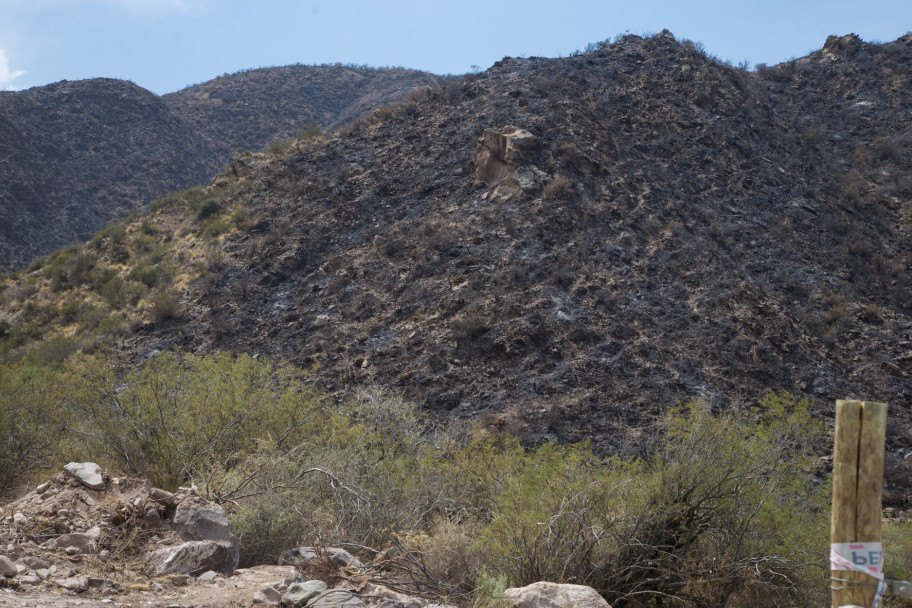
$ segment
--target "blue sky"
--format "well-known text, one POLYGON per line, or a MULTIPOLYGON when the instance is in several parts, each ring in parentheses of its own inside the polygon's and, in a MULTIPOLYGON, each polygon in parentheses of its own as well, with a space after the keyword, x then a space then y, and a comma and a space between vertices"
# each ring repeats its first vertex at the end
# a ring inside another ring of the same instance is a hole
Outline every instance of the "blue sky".
POLYGON ((20 89, 67 79, 72 80, 102 76, 128 79, 160 95, 240 69, 300 63, 343 63, 410 67, 438 73, 465 73, 477 66, 483 69, 505 56, 558 56, 625 32, 641 34, 668 28, 676 37, 702 42, 707 51, 729 61, 774 64, 821 48, 828 34, 856 33, 867 41, 890 41, 912 30, 912 0, 795 0, 613 1, 495 1, 465 0, 458 2, 389 0, 0 0, 0 89, 20 89))

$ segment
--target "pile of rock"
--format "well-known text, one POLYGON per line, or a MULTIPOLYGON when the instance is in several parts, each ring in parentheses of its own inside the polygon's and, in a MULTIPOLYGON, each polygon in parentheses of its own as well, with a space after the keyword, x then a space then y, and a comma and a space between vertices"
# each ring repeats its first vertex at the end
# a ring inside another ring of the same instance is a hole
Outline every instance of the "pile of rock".
MULTIPOLYGON (((68 589, 81 586, 60 578, 61 573, 77 571, 73 567, 91 556, 96 566, 107 561, 111 554, 107 546, 116 544, 126 528, 135 527, 149 531, 135 551, 144 554, 147 573, 153 577, 173 574, 200 575, 211 571, 230 576, 238 563, 240 549, 221 506, 202 499, 193 488, 174 494, 151 486, 146 481, 130 478, 114 478, 107 475, 95 463, 70 463, 58 474, 0 512, 0 575, 15 579, 18 584, 38 584, 48 580, 68 589)), ((92 580, 81 587, 91 588, 92 580)))
MULTIPOLYGON (((278 565, 239 569, 239 547, 223 508, 202 498, 192 487, 173 493, 158 489, 139 479, 110 477, 94 463, 70 463, 64 470, 0 512, 0 588, 37 593, 94 593, 100 595, 143 593, 161 596, 178 593, 196 606, 222 606, 229 596, 237 603, 294 608, 453 608, 394 590, 397 585, 344 549, 301 546, 282 553, 278 565), (122 561, 114 565, 124 537, 142 540, 131 548, 134 562, 141 562, 142 572, 129 570, 122 561), (114 570, 121 577, 114 581, 97 575, 114 570)), ((505 595, 517 608, 611 608, 589 587, 537 583, 528 587, 508 590, 505 595)))

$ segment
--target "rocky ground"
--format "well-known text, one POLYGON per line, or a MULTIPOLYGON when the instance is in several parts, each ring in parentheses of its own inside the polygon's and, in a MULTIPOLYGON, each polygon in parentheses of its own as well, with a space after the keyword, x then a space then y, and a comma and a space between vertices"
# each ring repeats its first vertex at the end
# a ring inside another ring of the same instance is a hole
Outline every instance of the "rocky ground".
MULTIPOLYGON (((415 596, 403 591, 413 582, 395 573, 396 555, 386 550, 366 564, 341 548, 300 547, 284 552, 277 563, 237 569, 239 551, 223 508, 200 497, 194 488, 183 488, 176 494, 153 488, 141 479, 109 476, 93 463, 71 463, 59 474, 0 510, 0 606, 94 607, 221 608, 261 605, 305 608, 455 608, 446 599, 427 590, 415 596)), ((517 608, 610 607, 589 587, 542 583, 508 591, 517 608)))

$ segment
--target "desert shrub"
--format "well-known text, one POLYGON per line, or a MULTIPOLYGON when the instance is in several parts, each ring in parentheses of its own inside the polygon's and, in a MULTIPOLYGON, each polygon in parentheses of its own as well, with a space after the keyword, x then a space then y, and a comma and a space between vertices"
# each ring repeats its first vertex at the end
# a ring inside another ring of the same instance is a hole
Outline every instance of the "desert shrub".
POLYGON ((223 219, 218 217, 213 217, 204 221, 202 227, 201 234, 204 238, 213 239, 224 233, 231 231, 231 225, 223 219))
POLYGON ((42 365, 59 366, 71 355, 77 351, 79 347, 79 342, 77 338, 69 336, 54 336, 43 340, 37 343, 29 352, 28 357, 28 361, 35 365, 42 365))
POLYGON ((573 191, 572 183, 568 179, 561 176, 557 176, 550 181, 543 189, 543 198, 547 200, 560 200, 565 198, 570 195, 573 191))
POLYGON ((68 425, 68 413, 59 409, 55 398, 57 374, 53 370, 20 363, 0 365, 0 499, 12 499, 22 484, 31 480, 37 472, 56 463, 54 453, 68 425))
POLYGON ((286 153, 291 147, 294 143, 294 141, 290 139, 287 140, 275 141, 268 146, 266 152, 273 156, 280 156, 286 153))
POLYGON ((150 203, 150 208, 152 212, 156 212, 174 205, 181 201, 181 197, 180 193, 174 193, 155 200, 150 203))
POLYGON ((219 204, 217 200, 208 197, 199 201, 194 208, 194 218, 197 222, 201 222, 213 216, 219 212, 219 204))
MULTIPOLYGON (((701 402, 678 407, 669 414, 666 441, 651 458, 640 460, 598 459, 587 446, 548 445, 528 451, 515 440, 481 434, 457 444, 434 440, 415 417, 409 438, 386 435, 388 415, 359 417, 345 407, 324 415, 320 430, 309 428, 297 446, 283 451, 270 446, 245 458, 218 479, 218 496, 236 505, 231 514, 252 564, 301 542, 389 543, 423 557, 437 577, 464 586, 479 578, 482 568, 503 584, 522 585, 541 579, 593 585, 611 600, 630 606, 651 606, 658 596, 682 605, 727 606, 812 602, 825 586, 827 486, 815 483, 807 465, 809 445, 819 438, 820 427, 808 416, 809 404, 785 394, 769 394, 751 415, 716 416, 701 402), (382 530, 396 531, 394 542, 382 530)), ((383 406, 394 413, 407 405, 401 404, 383 406)))
POLYGON ((306 140, 313 140, 321 137, 324 133, 323 128, 318 124, 314 122, 309 122, 299 135, 299 139, 306 140))
POLYGON ((52 288, 56 291, 74 287, 79 284, 88 283, 90 273, 95 267, 99 258, 93 254, 85 252, 77 252, 74 248, 64 251, 56 252, 49 257, 48 263, 42 271, 51 282, 52 288))
POLYGON ((83 306, 81 301, 77 300, 71 300, 62 305, 59 312, 60 321, 65 324, 75 322, 83 306))
POLYGON ((697 402, 674 409, 669 417, 665 444, 647 461, 598 462, 582 448, 545 447, 536 452, 519 474, 511 478, 495 501, 494 518, 482 532, 477 549, 485 553, 493 572, 504 573, 513 584, 527 584, 542 578, 593 585, 611 601, 622 601, 631 606, 649 606, 656 597, 677 598, 685 605, 717 606, 806 601, 815 589, 824 589, 827 500, 826 487, 814 487, 812 475, 803 468, 810 440, 819 435, 819 426, 808 417, 808 404, 785 395, 770 394, 761 403, 760 420, 745 416, 714 416, 706 405, 697 402))
POLYGON ((885 520, 883 530, 884 566, 886 578, 890 579, 907 581, 912 580, 912 522, 907 521, 885 520))
POLYGON ((167 283, 170 279, 173 273, 173 269, 166 264, 159 262, 163 256, 163 251, 154 251, 134 266, 127 275, 128 281, 132 281, 140 283, 151 289, 167 283))
POLYGON ((12 330, 12 325, 7 318, 0 318, 0 340, 6 339, 10 334, 12 330))
POLYGON ((117 222, 99 230, 90 241, 90 246, 97 250, 106 245, 110 248, 123 245, 126 239, 126 225, 122 222, 117 222))
POLYGON ((126 328, 126 317, 122 314, 114 314, 105 316, 99 320, 92 330, 94 335, 98 336, 115 335, 122 334, 126 328))
POLYGON ((174 319, 179 315, 180 309, 178 298, 174 294, 167 292, 158 292, 153 296, 149 311, 150 320, 154 323, 160 323, 166 320, 174 319))
POLYGON ((243 454, 255 452, 258 440, 271 441, 280 449, 286 448, 296 430, 305 424, 320 425, 319 417, 312 416, 315 400, 312 393, 301 388, 297 375, 287 368, 276 368, 264 361, 243 355, 218 354, 208 357, 164 353, 125 373, 119 373, 106 359, 80 357, 69 366, 67 406, 85 421, 87 428, 79 429, 86 452, 104 460, 113 469, 147 478, 160 487, 172 489, 189 480, 199 480, 218 466, 229 466, 243 454))
POLYGON ((491 575, 483 569, 478 574, 474 586, 471 608, 508 608, 513 605, 512 602, 506 600, 503 595, 508 586, 507 578, 503 575, 496 577, 491 575))

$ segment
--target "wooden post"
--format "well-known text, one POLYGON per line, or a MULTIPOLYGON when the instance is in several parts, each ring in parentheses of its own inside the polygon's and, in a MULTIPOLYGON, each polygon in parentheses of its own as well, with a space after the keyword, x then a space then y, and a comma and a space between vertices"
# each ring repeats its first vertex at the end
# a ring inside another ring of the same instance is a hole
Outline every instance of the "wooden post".
MULTIPOLYGON (((886 418, 886 405, 882 403, 839 400, 836 404, 836 426, 833 468, 833 505, 831 525, 831 543, 882 542, 882 488, 886 418)), ((832 570, 832 607, 852 606, 871 607, 875 598, 877 580, 874 576, 856 571, 832 570)))

